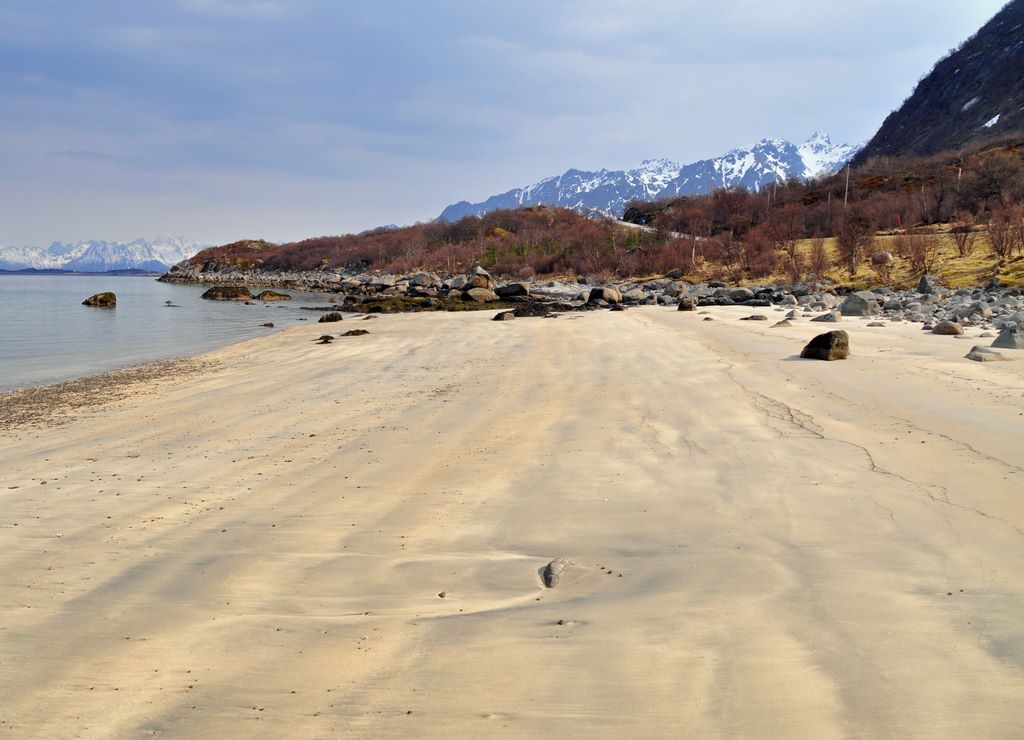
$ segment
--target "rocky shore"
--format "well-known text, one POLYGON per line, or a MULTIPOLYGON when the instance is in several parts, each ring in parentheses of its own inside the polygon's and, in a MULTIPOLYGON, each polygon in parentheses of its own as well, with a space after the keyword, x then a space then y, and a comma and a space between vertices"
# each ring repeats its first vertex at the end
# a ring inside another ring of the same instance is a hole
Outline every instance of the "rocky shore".
POLYGON ((946 322, 962 327, 974 326, 998 332, 1024 330, 1024 288, 1004 288, 994 281, 983 287, 948 289, 933 276, 925 274, 914 289, 896 290, 884 286, 855 292, 822 284, 806 283, 732 287, 720 282, 690 284, 673 275, 647 280, 608 281, 598 277, 558 280, 500 282, 479 266, 464 275, 442 276, 428 271, 400 275, 319 270, 303 272, 244 270, 182 262, 159 279, 163 282, 201 284, 229 287, 279 288, 344 294, 340 306, 345 310, 368 313, 391 313, 430 310, 464 310, 470 308, 535 306, 538 313, 636 305, 678 306, 681 311, 707 306, 787 307, 796 312, 791 319, 803 314, 822 322, 839 322, 845 317, 872 317, 882 320, 919 323, 931 330, 946 322))

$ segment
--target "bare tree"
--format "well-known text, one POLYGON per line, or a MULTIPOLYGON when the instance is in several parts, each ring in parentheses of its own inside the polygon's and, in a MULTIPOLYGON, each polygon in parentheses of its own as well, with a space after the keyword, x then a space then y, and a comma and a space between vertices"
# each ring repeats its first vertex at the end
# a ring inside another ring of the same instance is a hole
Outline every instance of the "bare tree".
POLYGON ((959 221, 952 226, 950 230, 950 234, 957 248, 958 255, 961 257, 968 257, 973 251, 974 243, 976 234, 973 229, 973 218, 969 212, 965 212, 960 215, 959 221))
POLYGON ((874 238, 874 230, 871 221, 861 208, 854 205, 840 213, 835 220, 833 227, 840 256, 847 265, 851 278, 856 274, 859 262, 865 252, 872 243, 874 238))
POLYGON ((939 243, 938 239, 925 235, 907 235, 897 237, 894 241, 894 249, 900 257, 906 260, 913 274, 922 275, 932 271, 938 259, 939 253, 939 243))
POLYGON ((824 241, 820 236, 812 240, 810 254, 810 270, 817 279, 821 279, 824 274, 831 265, 824 241))
POLYGON ((1020 217, 1011 207, 999 206, 990 211, 988 221, 988 239, 992 252, 997 258, 1004 259, 1012 255, 1013 251, 1019 248, 1018 243, 1021 237, 1020 217))

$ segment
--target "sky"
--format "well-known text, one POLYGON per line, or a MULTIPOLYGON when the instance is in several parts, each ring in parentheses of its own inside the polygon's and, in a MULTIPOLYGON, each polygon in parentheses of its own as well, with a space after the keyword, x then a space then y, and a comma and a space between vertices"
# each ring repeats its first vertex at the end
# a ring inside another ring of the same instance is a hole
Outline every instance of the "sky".
POLYGON ((685 164, 775 136, 801 142, 819 128, 839 142, 865 142, 938 60, 992 18, 1005 0, 859 0, 855 2, 724 0, 432 0, 0 0, 0 244, 45 246, 49 242, 182 235, 215 245, 246 237, 282 241, 434 219, 452 201, 477 200, 574 168, 631 169, 647 158, 663 157, 685 164))

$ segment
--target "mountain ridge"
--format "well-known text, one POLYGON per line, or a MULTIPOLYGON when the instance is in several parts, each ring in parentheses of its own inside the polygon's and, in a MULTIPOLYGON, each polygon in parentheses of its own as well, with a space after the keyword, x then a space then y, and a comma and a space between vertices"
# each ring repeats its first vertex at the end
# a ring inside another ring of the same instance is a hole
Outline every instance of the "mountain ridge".
POLYGON ((454 221, 467 215, 480 215, 495 210, 543 204, 570 208, 579 212, 621 217, 630 200, 653 200, 666 197, 705 194, 722 187, 739 186, 756 191, 775 182, 792 178, 805 179, 838 171, 853 155, 858 147, 846 144, 833 144, 826 133, 819 131, 798 146, 784 139, 763 139, 750 147, 733 149, 718 157, 681 165, 666 159, 649 159, 633 170, 606 170, 589 171, 570 169, 562 174, 473 203, 464 200, 450 205, 443 210, 438 220, 454 221))
POLYGON ((860 164, 872 157, 895 156, 929 156, 945 151, 958 151, 969 145, 1005 136, 1024 133, 1024 0, 1012 0, 961 46, 936 63, 900 107, 888 115, 876 134, 854 158, 854 164, 860 164))
POLYGON ((206 246, 187 238, 160 236, 152 240, 138 239, 128 242, 85 240, 70 244, 55 241, 47 247, 26 247, 0 246, 0 269, 13 272, 30 269, 90 273, 130 270, 140 270, 152 272, 164 272, 171 266, 189 258, 206 246))

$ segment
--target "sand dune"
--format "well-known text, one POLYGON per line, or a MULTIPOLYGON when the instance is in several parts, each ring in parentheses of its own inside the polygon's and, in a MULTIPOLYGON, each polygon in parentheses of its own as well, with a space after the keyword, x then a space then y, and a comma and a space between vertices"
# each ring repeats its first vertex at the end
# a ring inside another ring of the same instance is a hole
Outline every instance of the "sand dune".
POLYGON ((805 340, 829 327, 800 322, 786 329, 737 319, 750 310, 712 309, 714 318, 653 308, 490 323, 490 313, 389 316, 359 324, 373 333, 314 345, 323 326, 303 327, 213 353, 183 375, 119 381, 111 398, 3 428, 0 447, 0 734, 15 737, 201 736, 216 737, 1020 737, 1024 716, 1024 362, 977 364, 961 359, 976 341, 920 334, 918 327, 847 321, 854 357, 834 364, 795 359, 805 340), (554 589, 544 589, 538 572, 556 556, 572 562, 554 589))

